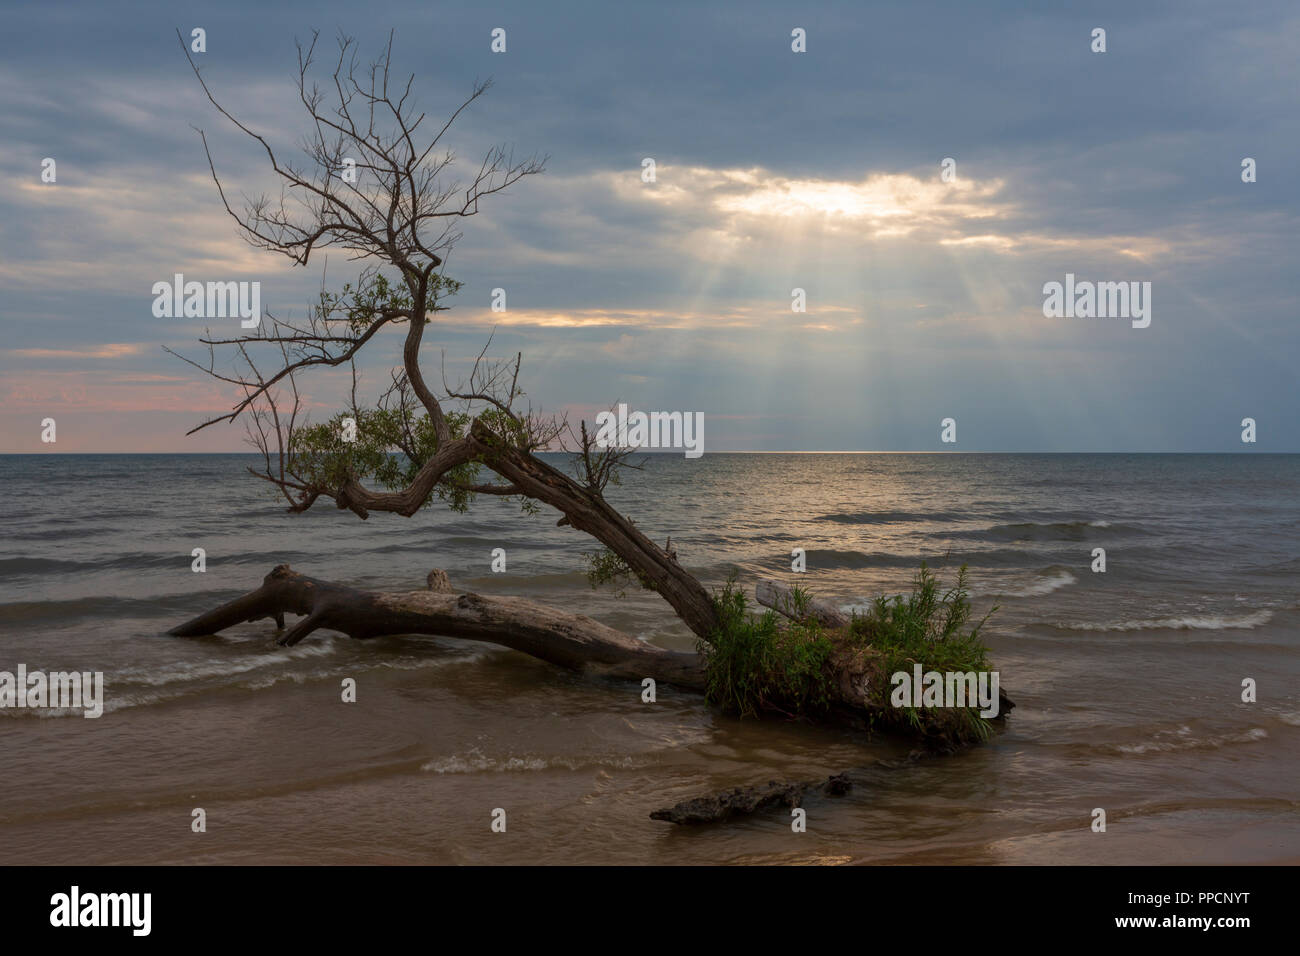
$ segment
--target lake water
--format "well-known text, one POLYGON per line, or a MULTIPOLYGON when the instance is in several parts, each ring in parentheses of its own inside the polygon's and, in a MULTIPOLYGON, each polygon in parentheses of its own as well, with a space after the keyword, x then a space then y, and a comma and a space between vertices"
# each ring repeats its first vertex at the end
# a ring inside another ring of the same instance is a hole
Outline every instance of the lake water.
POLYGON ((978 611, 999 604, 985 634, 1004 690, 1018 705, 995 740, 960 755, 920 762, 840 798, 808 799, 808 832, 792 834, 787 810, 696 830, 648 820, 650 810, 713 790, 776 779, 812 779, 908 751, 907 743, 779 720, 739 721, 663 684, 651 705, 633 683, 585 679, 504 649, 446 638, 396 637, 360 642, 320 630, 292 649, 277 648, 270 620, 196 640, 165 636, 170 627, 255 587, 275 564, 361 588, 420 589, 430 568, 445 568, 458 589, 521 595, 587 614, 654 644, 688 650, 694 639, 655 594, 592 592, 583 573, 583 555, 599 548, 586 535, 493 498, 458 516, 437 505, 408 520, 380 513, 363 522, 328 505, 290 516, 244 468, 257 460, 243 455, 0 456, 7 506, 0 518, 0 669, 103 671, 106 712, 93 721, 73 712, 0 709, 0 843, 9 862, 108 863, 701 863, 705 862, 1016 863, 1278 862, 1300 858, 1300 455, 765 455, 709 454, 697 460, 657 455, 608 497, 658 542, 670 535, 682 564, 716 586, 734 569, 749 589, 758 575, 790 580, 791 549, 807 549, 806 587, 845 608, 906 589, 922 558, 947 571, 969 564, 978 611), (344 677, 357 679, 357 703, 340 701, 344 677), (507 833, 490 832, 493 809, 507 810, 507 833), (506 573, 490 571, 492 549, 506 549, 506 573), (1107 833, 1091 831, 1093 808, 1106 809, 1107 833), (191 571, 193 548, 206 549, 207 572, 191 571), (1243 679, 1257 682, 1258 702, 1241 702, 1243 679), (190 831, 195 807, 206 811, 207 832, 190 831), (1093 548, 1105 548, 1107 571, 1093 573, 1093 548))

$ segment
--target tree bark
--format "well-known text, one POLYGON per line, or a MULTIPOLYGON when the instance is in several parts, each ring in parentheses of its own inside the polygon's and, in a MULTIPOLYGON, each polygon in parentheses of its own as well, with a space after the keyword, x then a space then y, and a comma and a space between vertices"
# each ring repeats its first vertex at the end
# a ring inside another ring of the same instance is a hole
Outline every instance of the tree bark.
POLYGON ((533 456, 498 441, 477 418, 471 428, 471 438, 479 443, 481 456, 488 467, 519 489, 525 496, 548 504, 560 511, 572 526, 593 536, 621 558, 671 605, 683 622, 701 639, 708 641, 719 623, 711 597, 700 582, 677 562, 675 555, 651 541, 627 518, 607 503, 602 496, 583 487, 568 476, 533 456))
POLYGON ((291 646, 319 628, 334 630, 359 639, 402 634, 448 636, 488 642, 517 650, 571 671, 640 681, 648 677, 694 691, 704 690, 704 664, 697 654, 657 648, 582 615, 571 614, 518 597, 489 597, 471 593, 458 594, 446 590, 446 574, 436 570, 429 574, 429 590, 405 592, 369 592, 307 577, 282 564, 268 574, 260 588, 170 630, 173 636, 196 636, 212 634, 242 622, 271 617, 283 628, 285 612, 303 616, 277 640, 282 645, 291 646))

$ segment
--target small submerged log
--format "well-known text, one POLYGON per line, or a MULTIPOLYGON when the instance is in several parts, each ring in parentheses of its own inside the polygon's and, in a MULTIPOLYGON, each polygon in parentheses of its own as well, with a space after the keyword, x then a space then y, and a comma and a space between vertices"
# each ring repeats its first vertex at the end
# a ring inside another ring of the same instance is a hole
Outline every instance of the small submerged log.
POLYGON ((815 790, 827 796, 841 796, 852 786, 845 774, 830 776, 825 782, 785 782, 770 781, 764 785, 736 788, 680 802, 672 807, 651 811, 650 818, 685 825, 696 825, 721 821, 737 816, 746 816, 774 807, 799 807, 807 793, 815 790))
POLYGON ((844 771, 830 776, 823 781, 795 782, 770 781, 763 785, 734 788, 680 802, 671 807, 652 811, 649 818, 681 825, 698 825, 725 821, 733 818, 752 815, 777 807, 800 807, 807 796, 837 797, 846 795, 852 787, 887 783, 892 772, 912 766, 920 760, 937 755, 932 751, 918 749, 911 752, 904 758, 895 760, 879 759, 869 766, 844 771))

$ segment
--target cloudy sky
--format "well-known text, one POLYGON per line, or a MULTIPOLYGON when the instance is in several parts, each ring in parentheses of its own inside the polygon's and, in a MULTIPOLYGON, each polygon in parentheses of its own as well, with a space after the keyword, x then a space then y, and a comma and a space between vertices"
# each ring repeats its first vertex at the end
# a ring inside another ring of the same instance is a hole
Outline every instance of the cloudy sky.
MULTIPOLYGON (((266 309, 298 318, 319 285, 354 279, 357 265, 336 252, 301 268, 243 244, 220 205, 194 125, 206 129, 220 174, 237 193, 270 187, 265 160, 205 102, 174 32, 205 29, 204 76, 222 101, 287 154, 308 130, 295 87, 295 37, 353 35, 370 56, 394 33, 394 69, 415 75, 420 106, 445 116, 480 78, 495 82, 450 135, 467 171, 493 142, 550 156, 546 172, 485 203, 448 261, 464 289, 425 337, 429 362, 472 359, 495 325, 494 354, 524 353, 523 383, 533 403, 577 418, 623 400, 635 409, 704 412, 706 450, 1300 451, 1299 188, 1300 9, 1293 3, 622 3, 104 3, 7 3, 0 43, 0 321, 0 452, 244 451, 241 425, 184 433, 234 398, 162 350, 191 350, 209 320, 153 317, 151 286, 179 271, 194 280, 259 280, 266 309), (1043 286, 1070 273, 1080 280, 1151 282, 1152 324, 1139 330, 1126 319, 1043 317, 1043 286), (941 419, 957 420, 957 445, 940 443, 941 419), (1258 444, 1239 441, 1244 417, 1258 421, 1258 444), (44 417, 57 420, 57 445, 39 441, 44 417), (491 289, 507 290, 507 312, 490 311, 491 289), (41 182, 43 158, 56 159, 57 182, 41 182), (1242 183, 1243 158, 1256 160, 1258 182, 1242 183), (806 290, 807 312, 792 312, 792 289, 806 290), (793 28, 805 29, 807 52, 791 51, 793 28), (1091 52, 1095 27, 1106 29, 1106 53, 1091 52), (489 49, 496 27, 506 30, 506 53, 489 49), (656 183, 641 182, 645 157, 656 160, 656 183), (945 157, 955 159, 955 181, 940 178, 945 157)), ((346 374, 323 372, 303 382, 316 417, 336 409, 346 374)), ((380 384, 400 338, 372 345, 363 380, 380 384)))

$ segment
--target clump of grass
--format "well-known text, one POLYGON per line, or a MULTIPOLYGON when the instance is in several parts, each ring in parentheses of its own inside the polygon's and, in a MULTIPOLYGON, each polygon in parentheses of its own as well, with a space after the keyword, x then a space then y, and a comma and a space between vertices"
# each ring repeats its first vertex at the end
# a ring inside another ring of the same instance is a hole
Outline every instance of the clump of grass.
POLYGON ((770 610, 760 615, 751 614, 744 592, 736 587, 734 576, 713 599, 721 625, 698 647, 706 662, 706 699, 727 711, 751 717, 770 710, 792 716, 812 716, 826 712, 830 706, 828 663, 834 648, 830 635, 816 623, 782 625, 776 613, 770 610))
MULTIPOLYGON (((980 632, 997 607, 972 624, 973 615, 969 594, 969 578, 965 564, 959 569, 955 585, 944 592, 936 575, 923 562, 909 594, 877 599, 864 615, 855 615, 849 627, 849 639, 881 655, 882 696, 888 698, 889 677, 900 670, 911 674, 914 664, 921 664, 924 671, 954 672, 989 671, 988 650, 981 642, 980 632)), ((991 729, 976 707, 937 712, 914 707, 894 708, 912 728, 923 734, 933 732, 953 737, 987 739, 991 729)))
POLYGON ((954 587, 941 592, 938 578, 923 561, 909 594, 877 598, 865 614, 854 615, 849 632, 859 642, 869 644, 886 655, 885 663, 892 671, 919 661, 928 669, 962 671, 988 669, 987 649, 980 641, 980 633, 996 606, 971 627, 972 607, 969 597, 969 577, 966 565, 960 567, 954 587))
MULTIPOLYGON (((771 610, 756 614, 733 577, 714 598, 720 625, 699 646, 706 663, 706 699, 730 713, 751 717, 770 711, 796 717, 823 717, 835 707, 832 681, 846 666, 866 675, 871 702, 867 716, 870 726, 916 733, 932 747, 949 750, 990 736, 990 725, 977 708, 892 707, 890 677, 899 670, 911 675, 914 664, 921 664, 924 671, 976 673, 991 669, 979 634, 995 608, 978 620, 973 619, 967 568, 963 565, 953 586, 945 590, 935 574, 923 562, 909 593, 876 600, 865 613, 855 615, 847 628, 829 630, 811 619, 792 623, 771 610)), ((811 599, 806 589, 793 587, 788 611, 801 618, 811 599)))

